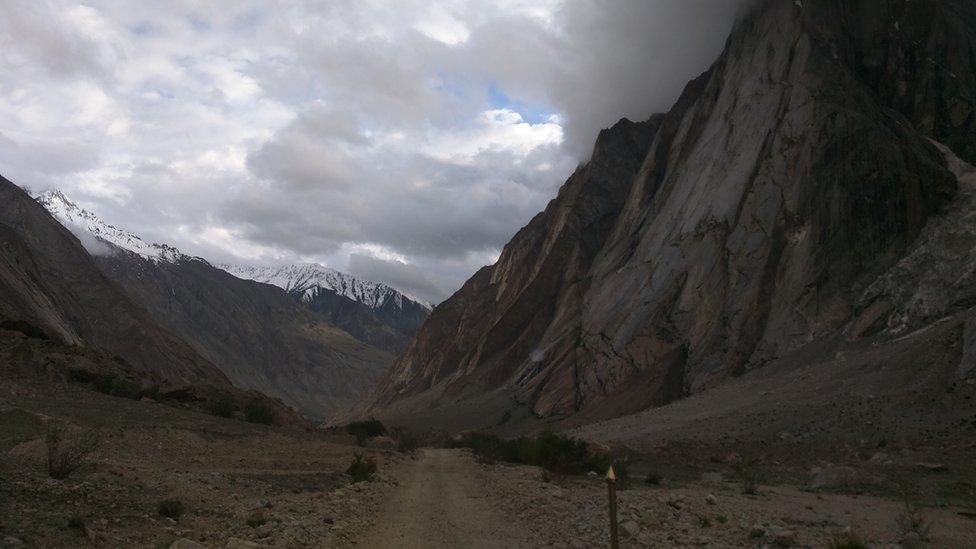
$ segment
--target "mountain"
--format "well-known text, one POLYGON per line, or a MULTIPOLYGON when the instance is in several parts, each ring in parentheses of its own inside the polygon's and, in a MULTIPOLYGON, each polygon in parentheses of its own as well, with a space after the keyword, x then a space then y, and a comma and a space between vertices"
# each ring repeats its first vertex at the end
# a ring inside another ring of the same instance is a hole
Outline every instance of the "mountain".
MULTIPOLYGON (((507 244, 496 263, 480 270, 449 299, 440 304, 382 380, 367 409, 383 417, 450 419, 455 428, 485 427, 514 417, 599 419, 629 414, 699 394, 773 365, 830 363, 840 355, 869 369, 868 349, 893 349, 911 335, 915 351, 884 354, 892 373, 917 372, 919 356, 940 356, 939 362, 926 359, 926 391, 941 391, 955 379, 960 356, 971 356, 969 319, 976 300, 972 231, 960 222, 973 214, 962 180, 976 161, 976 4, 960 0, 935 2, 806 0, 793 2, 766 0, 758 3, 736 24, 722 54, 708 71, 688 84, 671 110, 642 122, 621 121, 599 135, 590 160, 570 177, 553 201, 507 244)), ((905 391, 907 386, 878 385, 878 391, 905 391)))
POLYGON ((132 233, 106 223, 93 213, 79 207, 58 191, 48 191, 36 199, 66 226, 83 235, 94 238, 88 245, 96 254, 95 261, 102 272, 124 289, 128 296, 149 311, 155 321, 192 345, 196 350, 219 368, 237 387, 255 390, 280 399, 306 416, 320 419, 348 406, 366 389, 371 387, 378 375, 392 360, 391 355, 355 339, 348 333, 314 313, 276 287, 237 278, 199 258, 191 257, 170 246, 148 243, 132 233))
POLYGON ((398 352, 403 348, 430 313, 431 305, 423 300, 408 296, 385 284, 366 281, 312 262, 274 267, 259 267, 222 264, 217 266, 238 277, 278 286, 360 340, 391 352, 398 352))
POLYGON ((118 286, 106 277, 78 240, 25 192, 8 180, 0 178, 0 320, 5 328, 23 326, 32 335, 69 346, 91 348, 119 359, 136 370, 152 377, 165 386, 192 384, 228 385, 228 379, 218 368, 173 334, 159 327, 146 310, 133 303, 118 286))

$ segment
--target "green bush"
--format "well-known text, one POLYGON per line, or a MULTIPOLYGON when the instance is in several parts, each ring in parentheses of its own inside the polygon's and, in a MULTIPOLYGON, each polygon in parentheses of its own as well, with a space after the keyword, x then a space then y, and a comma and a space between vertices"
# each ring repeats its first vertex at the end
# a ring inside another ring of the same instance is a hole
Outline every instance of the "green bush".
POLYGON ((221 397, 211 405, 210 410, 211 414, 219 417, 228 418, 232 417, 235 410, 233 402, 227 397, 221 397))
POLYGON ((371 481, 377 470, 377 464, 371 459, 365 458, 360 454, 356 454, 353 461, 346 472, 351 478, 353 483, 371 481))
POLYGON ((353 422, 347 425, 346 429, 348 433, 355 436, 357 445, 364 446, 366 441, 371 438, 388 434, 385 426, 378 420, 374 418, 361 421, 353 422))
POLYGON ((111 380, 111 395, 119 397, 133 399, 139 399, 142 395, 142 389, 140 385, 134 382, 128 380, 122 377, 116 377, 111 380))
POLYGON ((69 518, 67 525, 68 529, 78 530, 84 533, 87 529, 86 524, 84 518, 78 515, 74 515, 69 518))
POLYGON ((244 406, 244 416, 246 421, 259 424, 270 425, 274 423, 275 419, 275 414, 273 409, 267 404, 259 400, 253 400, 244 406))
MULTIPOLYGON (((129 380, 123 377, 115 375, 110 375, 106 376, 100 376, 93 380, 93 388, 97 391, 106 394, 119 397, 131 399, 138 399, 145 395, 152 396, 153 394, 151 390, 144 391, 140 384, 129 380)), ((158 396, 158 387, 155 394, 158 396)))
POLYGON ((182 500, 170 498, 172 499, 165 499, 160 501, 157 506, 157 511, 160 516, 167 517, 176 520, 180 518, 185 511, 185 507, 182 500))
POLYGON ((256 511, 249 516, 246 520, 247 525, 252 528, 257 528, 263 525, 267 522, 267 519, 262 511, 256 511))
POLYGON ((621 460, 615 460, 609 454, 593 451, 586 441, 574 439, 564 435, 547 432, 534 437, 524 437, 513 439, 505 439, 492 435, 477 432, 466 434, 450 444, 455 447, 470 448, 477 459, 485 464, 500 461, 539 466, 556 473, 575 475, 595 471, 603 475, 612 463, 618 478, 618 487, 623 488, 629 483, 629 475, 625 463, 621 460))

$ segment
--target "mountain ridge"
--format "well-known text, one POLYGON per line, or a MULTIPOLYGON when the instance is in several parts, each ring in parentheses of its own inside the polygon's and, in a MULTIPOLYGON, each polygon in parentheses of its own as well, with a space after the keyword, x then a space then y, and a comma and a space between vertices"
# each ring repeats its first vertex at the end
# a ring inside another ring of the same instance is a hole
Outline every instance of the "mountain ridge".
POLYGON ((956 195, 958 184, 942 153, 928 139, 938 139, 969 163, 976 155, 967 139, 976 127, 976 111, 964 102, 976 94, 972 52, 975 36, 972 4, 945 1, 934 10, 909 2, 843 4, 826 0, 759 2, 734 28, 723 53, 707 72, 690 83, 669 112, 648 119, 654 134, 634 152, 627 122, 600 133, 591 162, 573 174, 553 201, 506 245, 497 263, 476 273, 455 295, 440 305, 381 382, 369 411, 430 414, 440 407, 445 415, 468 400, 499 390, 538 417, 563 417, 584 412, 611 417, 662 405, 720 384, 821 339, 835 336, 853 324, 888 318, 893 309, 862 302, 863 291, 907 253, 929 218, 938 216, 956 195))

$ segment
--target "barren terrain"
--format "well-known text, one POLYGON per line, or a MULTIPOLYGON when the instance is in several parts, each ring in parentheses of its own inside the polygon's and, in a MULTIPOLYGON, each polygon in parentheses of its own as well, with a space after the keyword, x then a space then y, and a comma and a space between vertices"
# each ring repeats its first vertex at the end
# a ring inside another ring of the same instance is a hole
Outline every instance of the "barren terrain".
MULTIPOLYGON (((607 496, 602 474, 560 478, 530 466, 477 463, 466 450, 423 448, 410 458, 395 451, 357 448, 351 437, 260 426, 162 405, 107 396, 70 385, 6 381, 0 389, 0 538, 4 546, 89 547, 292 547, 595 547, 608 543, 607 496), (62 481, 47 478, 44 433, 53 424, 97 431, 102 443, 89 464, 62 481), (352 484, 344 472, 356 452, 377 460, 379 470, 373 482, 352 484), (160 500, 173 498, 183 501, 186 511, 176 520, 157 513, 160 500)), ((645 449, 623 448, 632 479, 630 489, 620 491, 620 523, 624 547, 700 546, 717 547, 756 547, 765 545, 823 547, 839 536, 855 535, 870 546, 896 546, 906 538, 898 520, 910 511, 892 478, 911 475, 916 485, 933 488, 906 495, 929 530, 929 544, 934 547, 967 547, 976 544, 973 472, 964 449, 872 440, 833 448, 837 462, 810 467, 810 459, 794 458, 811 446, 785 442, 767 447, 761 459, 753 459, 746 448, 723 447, 676 442, 645 449), (746 476, 758 483, 754 494, 743 494, 746 476)))

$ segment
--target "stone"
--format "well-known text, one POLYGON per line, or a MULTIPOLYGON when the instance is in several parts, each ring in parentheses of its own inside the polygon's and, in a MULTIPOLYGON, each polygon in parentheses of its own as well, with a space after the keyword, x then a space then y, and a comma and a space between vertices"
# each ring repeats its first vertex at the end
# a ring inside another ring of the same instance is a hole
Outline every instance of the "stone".
POLYGON ((3 538, 3 547, 21 547, 25 545, 23 541, 18 538, 11 536, 3 538))
POLYGON ((632 520, 621 523, 619 526, 620 532, 624 537, 636 537, 640 532, 640 527, 638 523, 632 520))
POLYGON ((948 466, 943 463, 938 463, 922 462, 917 464, 918 467, 927 471, 934 472, 944 472, 948 471, 948 466))
POLYGON ((718 502, 717 497, 712 494, 708 494, 705 499, 708 504, 712 505, 716 505, 718 502))
POLYGON ((267 537, 274 531, 275 527, 274 523, 269 522, 257 527, 254 531, 257 536, 262 538, 267 537))
POLYGON ((789 547, 795 545, 796 541, 796 531, 785 529, 780 529, 772 532, 771 535, 772 540, 775 545, 781 547, 789 547))

